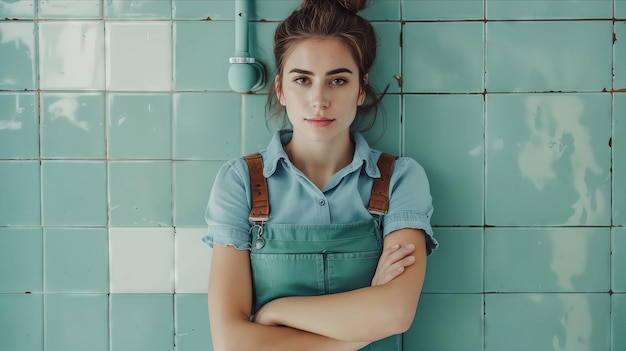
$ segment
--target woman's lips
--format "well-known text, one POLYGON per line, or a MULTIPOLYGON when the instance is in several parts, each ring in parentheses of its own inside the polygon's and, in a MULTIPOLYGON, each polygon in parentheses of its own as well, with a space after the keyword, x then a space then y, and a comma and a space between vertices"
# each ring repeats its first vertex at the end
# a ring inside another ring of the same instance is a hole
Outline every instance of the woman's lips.
POLYGON ((312 118, 310 119, 305 119, 306 122, 316 127, 325 127, 331 124, 334 120, 335 119, 325 118, 312 118))

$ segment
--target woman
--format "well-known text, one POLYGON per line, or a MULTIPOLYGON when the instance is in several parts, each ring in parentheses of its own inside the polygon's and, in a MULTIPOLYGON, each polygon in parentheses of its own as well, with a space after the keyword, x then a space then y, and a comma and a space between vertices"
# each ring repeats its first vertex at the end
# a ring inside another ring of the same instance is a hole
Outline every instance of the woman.
POLYGON ((222 167, 216 178, 206 213, 209 231, 205 241, 214 247, 208 297, 212 337, 215 350, 401 350, 400 335, 410 327, 415 313, 425 273, 426 257, 437 245, 429 223, 432 207, 427 178, 422 168, 413 159, 384 156, 369 147, 362 135, 349 131, 367 110, 375 110, 380 100, 368 84, 368 72, 376 57, 376 40, 372 25, 355 13, 365 6, 365 1, 327 0, 304 0, 300 9, 293 12, 276 30, 274 50, 277 72, 267 106, 276 108, 278 116, 284 111, 293 129, 278 131, 267 148, 258 154, 230 161, 222 167))

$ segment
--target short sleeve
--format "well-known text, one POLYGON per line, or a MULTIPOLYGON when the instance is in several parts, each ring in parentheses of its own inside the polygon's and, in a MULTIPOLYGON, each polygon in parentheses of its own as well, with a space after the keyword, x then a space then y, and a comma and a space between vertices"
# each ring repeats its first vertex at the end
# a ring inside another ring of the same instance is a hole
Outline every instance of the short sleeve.
POLYGON ((427 236, 427 255, 437 248, 438 244, 434 236, 430 221, 433 212, 432 199, 428 179, 422 166, 412 158, 404 157, 396 159, 390 181, 389 208, 383 219, 383 234, 386 235, 396 230, 406 228, 423 229, 427 236))
POLYGON ((221 167, 217 175, 212 188, 205 214, 205 219, 208 226, 207 234, 202 240, 213 248, 214 244, 224 246, 232 246, 240 250, 251 250, 250 223, 248 219, 250 210, 250 193, 248 169, 242 157, 228 162, 221 167))

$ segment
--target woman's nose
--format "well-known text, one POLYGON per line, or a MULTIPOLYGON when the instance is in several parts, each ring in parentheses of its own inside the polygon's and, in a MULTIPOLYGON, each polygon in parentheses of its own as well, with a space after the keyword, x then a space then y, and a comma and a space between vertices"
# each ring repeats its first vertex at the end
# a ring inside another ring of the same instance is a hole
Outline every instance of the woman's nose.
POLYGON ((328 90, 324 85, 314 86, 311 90, 311 102, 314 108, 320 109, 329 107, 330 99, 330 95, 328 90))

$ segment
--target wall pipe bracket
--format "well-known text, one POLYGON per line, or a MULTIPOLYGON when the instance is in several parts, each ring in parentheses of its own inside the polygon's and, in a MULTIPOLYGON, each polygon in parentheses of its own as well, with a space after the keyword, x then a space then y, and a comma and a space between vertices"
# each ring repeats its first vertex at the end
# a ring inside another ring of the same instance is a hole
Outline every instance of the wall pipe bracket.
POLYGON ((249 56, 248 47, 248 41, 249 29, 248 25, 249 11, 249 0, 236 0, 235 5, 235 56, 229 58, 230 67, 228 73, 228 78, 231 89, 236 92, 243 93, 260 90, 265 84, 265 70, 263 65, 254 58, 249 56))

